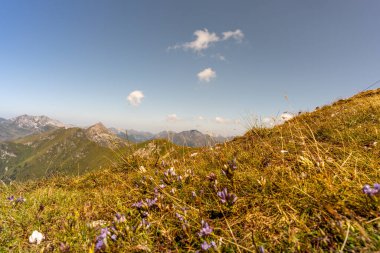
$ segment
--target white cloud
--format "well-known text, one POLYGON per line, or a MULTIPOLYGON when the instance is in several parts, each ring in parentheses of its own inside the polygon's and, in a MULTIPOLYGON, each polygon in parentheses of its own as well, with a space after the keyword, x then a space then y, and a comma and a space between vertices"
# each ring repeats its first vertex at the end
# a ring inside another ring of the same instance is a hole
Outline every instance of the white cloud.
POLYGON ((218 116, 218 117, 215 118, 215 120, 217 123, 224 124, 228 123, 231 121, 228 119, 226 119, 218 116))
POLYGON ((272 117, 266 117, 262 120, 262 124, 267 127, 271 127, 275 125, 276 121, 276 119, 272 117))
POLYGON ((281 114, 280 118, 284 121, 286 121, 291 119, 295 116, 293 114, 286 112, 282 114, 281 114))
POLYGON ((210 56, 213 58, 215 58, 221 61, 226 61, 225 55, 224 57, 222 54, 218 53, 217 54, 210 56))
POLYGON ((239 42, 241 42, 244 37, 244 36, 243 32, 239 29, 238 29, 234 31, 229 31, 221 33, 223 34, 223 40, 227 40, 231 38, 232 38, 238 41, 239 42))
POLYGON ((132 106, 137 106, 141 103, 143 98, 144 98, 144 95, 142 91, 137 90, 132 92, 128 95, 127 99, 132 106))
POLYGON ((210 68, 207 68, 197 74, 198 78, 200 81, 209 82, 212 80, 210 79, 216 78, 216 72, 210 68))
POLYGON ((177 115, 175 114, 169 114, 166 119, 166 121, 170 122, 174 122, 179 121, 179 119, 177 115))
POLYGON ((193 33, 196 37, 197 38, 193 41, 185 43, 181 46, 185 49, 190 49, 194 51, 195 52, 200 52, 205 49, 206 49, 211 45, 216 42, 220 40, 220 39, 215 33, 211 33, 206 29, 202 30, 197 30, 193 33))
POLYGON ((221 124, 230 124, 241 125, 241 121, 237 119, 233 120, 235 119, 222 118, 224 117, 217 116, 216 118, 215 116, 215 122, 221 124))
POLYGON ((244 37, 244 36, 243 32, 239 29, 238 29, 234 31, 227 31, 222 33, 222 38, 220 38, 217 34, 213 32, 209 32, 206 28, 203 30, 196 30, 193 34, 197 37, 193 41, 175 45, 168 48, 169 50, 172 49, 179 49, 181 48, 185 50, 189 50, 189 49, 197 53, 201 53, 203 49, 204 50, 208 48, 212 45, 218 42, 230 39, 234 39, 240 42, 241 42, 244 37))

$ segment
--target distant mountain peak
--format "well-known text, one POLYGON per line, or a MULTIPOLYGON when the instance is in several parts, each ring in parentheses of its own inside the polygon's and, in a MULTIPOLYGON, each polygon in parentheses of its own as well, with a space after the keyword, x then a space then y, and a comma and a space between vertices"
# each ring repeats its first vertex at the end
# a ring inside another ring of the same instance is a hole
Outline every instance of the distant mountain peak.
POLYGON ((65 125, 59 121, 55 120, 43 115, 41 116, 33 116, 25 114, 11 119, 9 121, 21 128, 26 128, 37 129, 50 126, 53 127, 65 127, 65 125))
POLYGON ((106 128, 102 122, 99 122, 87 128, 87 131, 94 131, 99 133, 101 132, 106 133, 110 133, 110 131, 106 128))
POLYGON ((99 122, 89 127, 85 130, 87 137, 93 141, 103 146, 107 146, 108 147, 116 145, 125 142, 123 141, 103 125, 103 123, 99 122))

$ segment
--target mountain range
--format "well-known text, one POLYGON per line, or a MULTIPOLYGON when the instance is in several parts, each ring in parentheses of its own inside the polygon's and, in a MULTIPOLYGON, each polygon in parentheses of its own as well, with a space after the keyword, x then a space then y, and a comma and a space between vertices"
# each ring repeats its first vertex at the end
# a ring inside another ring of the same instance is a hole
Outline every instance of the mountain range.
POLYGON ((55 129, 68 127, 68 126, 56 120, 49 118, 45 116, 36 116, 23 115, 10 119, 0 118, 0 141, 7 141, 27 136, 33 134, 40 133, 48 131, 55 129))
POLYGON ((121 153, 131 150, 132 143, 139 143, 134 148, 137 155, 152 152, 158 148, 157 143, 166 147, 168 142, 154 142, 159 139, 166 140, 178 145, 192 147, 211 146, 227 140, 223 137, 213 137, 195 130, 185 131, 178 133, 169 131, 165 131, 155 134, 133 130, 124 131, 113 128, 108 129, 100 122, 87 128, 72 127, 45 116, 35 116, 23 115, 10 119, 0 118, 0 179, 6 182, 17 180, 24 180, 44 177, 57 174, 78 174, 108 166, 119 158, 121 153))
POLYGON ((64 174, 79 174, 105 166, 109 166, 111 162, 117 160, 117 152, 114 151, 126 148, 130 145, 127 141, 117 137, 108 131, 103 125, 98 123, 86 129, 74 127, 70 128, 60 128, 54 129, 40 133, 33 134, 16 140, 3 142, 0 143, 0 179, 4 181, 23 180, 43 177, 59 173, 64 174))
POLYGON ((123 130, 112 128, 108 129, 121 138, 126 139, 131 142, 135 143, 139 143, 151 140, 160 139, 164 139, 169 141, 177 145, 182 146, 194 147, 213 146, 218 143, 222 143, 233 138, 231 137, 224 137, 219 135, 214 137, 208 134, 204 134, 197 130, 193 130, 183 131, 178 133, 173 131, 163 131, 155 134, 148 132, 142 132, 134 130, 123 130))

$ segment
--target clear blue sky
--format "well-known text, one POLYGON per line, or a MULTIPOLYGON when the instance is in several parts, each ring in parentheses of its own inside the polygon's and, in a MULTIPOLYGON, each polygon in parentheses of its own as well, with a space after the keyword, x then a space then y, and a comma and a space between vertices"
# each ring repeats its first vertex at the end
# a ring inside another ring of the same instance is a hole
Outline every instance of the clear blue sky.
POLYGON ((247 124, 254 115, 262 117, 274 116, 285 111, 311 110, 317 106, 332 102, 338 98, 351 96, 380 78, 380 0, 296 0, 206 1, 202 0, 184 1, 130 1, 64 0, 48 1, 11 0, 0 2, 0 117, 8 118, 22 114, 46 115, 70 124, 88 125, 101 121, 108 126, 157 132, 165 129, 180 130, 197 129, 224 134, 244 133, 247 124), (128 95, 135 90, 142 91, 144 98, 133 107, 127 99, 128 95), (196 43, 195 31, 207 32, 210 37, 202 44, 196 43), (196 75, 209 67, 212 73, 205 71, 206 78, 201 79, 196 75), (239 119, 242 125, 236 124, 239 119))

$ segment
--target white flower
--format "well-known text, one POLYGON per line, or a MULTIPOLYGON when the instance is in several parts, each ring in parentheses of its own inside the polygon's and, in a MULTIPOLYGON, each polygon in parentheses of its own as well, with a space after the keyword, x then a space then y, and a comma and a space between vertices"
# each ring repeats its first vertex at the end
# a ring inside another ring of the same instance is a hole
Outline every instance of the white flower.
POLYGON ((29 238, 29 242, 32 243, 40 244, 43 239, 45 239, 45 236, 41 233, 36 230, 35 229, 32 233, 32 234, 29 238))
POLYGON ((139 169, 140 174, 141 173, 145 173, 146 171, 145 167, 144 166, 140 166, 139 169))

